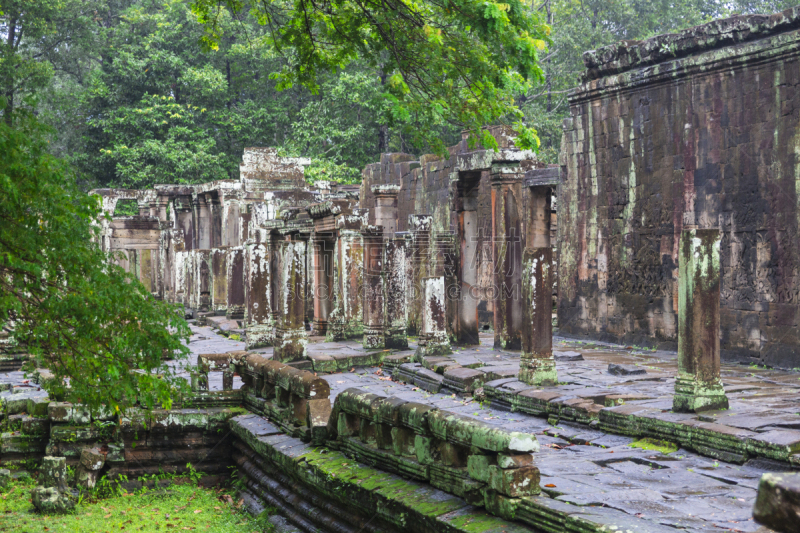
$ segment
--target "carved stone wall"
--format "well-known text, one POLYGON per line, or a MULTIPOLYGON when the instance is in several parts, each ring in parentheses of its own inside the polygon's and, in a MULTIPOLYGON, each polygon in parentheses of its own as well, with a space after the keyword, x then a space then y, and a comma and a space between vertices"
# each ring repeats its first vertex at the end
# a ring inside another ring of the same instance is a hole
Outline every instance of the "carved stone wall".
POLYGON ((722 357, 786 367, 800 367, 800 159, 800 61, 800 7, 771 16, 734 17, 647 41, 618 44, 585 54, 585 81, 570 95, 571 119, 566 120, 561 156, 562 180, 559 193, 559 325, 561 332, 632 344, 655 344, 673 348, 677 339, 677 257, 679 234, 684 227, 719 228, 722 232, 722 357))

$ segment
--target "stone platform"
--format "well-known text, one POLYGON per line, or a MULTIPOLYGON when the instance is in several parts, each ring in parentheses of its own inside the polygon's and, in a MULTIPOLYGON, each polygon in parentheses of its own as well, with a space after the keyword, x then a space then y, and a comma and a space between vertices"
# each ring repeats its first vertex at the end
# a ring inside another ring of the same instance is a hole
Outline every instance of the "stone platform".
MULTIPOLYGON (((764 472, 792 470, 800 437, 800 374, 723 363, 722 375, 730 401, 730 410, 680 416, 670 411, 677 354, 598 343, 584 343, 557 338, 554 344, 560 385, 535 390, 514 379, 518 353, 490 349, 491 336, 485 335, 480 347, 456 348, 452 355, 413 362, 413 343, 408 351, 364 351, 357 342, 326 343, 322 338, 311 338, 309 362, 337 360, 345 371, 325 374, 320 366, 318 372, 331 386, 331 400, 348 387, 424 403, 507 429, 534 434, 543 447, 533 458, 541 473, 542 509, 553 509, 599 525, 628 520, 642 531, 656 531, 663 527, 675 527, 690 531, 770 531, 752 521, 752 511, 759 479, 764 472), (360 365, 361 361, 373 361, 373 366, 360 365)), ((211 327, 194 327, 190 345, 193 364, 200 353, 220 353, 244 349, 244 343, 217 334, 211 327)), ((21 373, 0 374, 0 380, 23 390, 33 388, 21 382, 21 373)), ((544 531, 563 531, 562 525, 542 515, 540 525, 544 531)), ((221 389, 219 373, 210 373, 210 389, 221 389)), ((269 357, 271 347, 258 351, 269 357)), ((234 389, 242 387, 237 376, 234 389)))
MULTIPOLYGON (((543 447, 534 457, 541 474, 541 489, 552 505, 572 504, 567 510, 624 516, 657 524, 693 531, 770 531, 751 519, 759 479, 764 472, 792 470, 800 447, 800 374, 739 365, 723 364, 722 375, 731 405, 729 410, 690 415, 671 413, 672 394, 677 354, 602 343, 588 343, 559 338, 554 343, 560 385, 536 389, 515 380, 519 353, 491 349, 491 335, 482 335, 480 347, 455 348, 453 355, 425 358, 422 363, 414 362, 414 342, 407 351, 366 351, 355 341, 332 343, 312 338, 308 348, 311 367, 319 361, 338 360, 343 371, 326 374, 321 365, 318 371, 331 387, 331 398, 353 386, 368 392, 425 403, 511 430, 534 433, 543 447), (376 352, 382 357, 382 364, 375 362, 376 352)), ((191 350, 197 353, 242 349, 240 344, 216 335, 210 328, 197 328, 191 350)), ((271 348, 257 350, 269 357, 271 348)), ((555 526, 547 531, 562 531, 555 526)))

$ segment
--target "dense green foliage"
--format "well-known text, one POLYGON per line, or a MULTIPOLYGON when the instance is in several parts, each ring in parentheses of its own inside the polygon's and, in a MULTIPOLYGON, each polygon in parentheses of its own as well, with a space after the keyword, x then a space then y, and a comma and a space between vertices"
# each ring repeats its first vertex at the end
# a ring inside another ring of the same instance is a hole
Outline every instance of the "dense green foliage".
POLYGON ((44 385, 53 397, 66 397, 93 407, 105 404, 114 409, 129 405, 138 398, 144 405, 170 405, 178 383, 162 360, 165 355, 181 355, 188 351, 182 341, 188 338, 188 325, 172 306, 155 300, 140 282, 111 262, 93 241, 97 232, 98 201, 77 188, 74 174, 65 163, 48 154, 45 133, 37 123, 23 115, 16 115, 14 128, 0 122, 0 290, 0 325, 12 321, 15 337, 33 356, 30 367, 48 368, 56 377, 44 385))
MULTIPOLYGON (((219 21, 226 12, 223 5, 234 14, 248 13, 267 29, 259 40, 286 60, 280 70, 269 75, 281 90, 299 84, 316 93, 319 88, 319 75, 355 64, 373 69, 373 76, 380 76, 383 87, 382 97, 388 104, 390 127, 411 121, 420 126, 411 132, 414 139, 426 141, 443 152, 445 147, 427 127, 445 123, 479 132, 481 126, 500 120, 519 119, 515 96, 543 78, 538 63, 538 53, 545 49, 550 31, 537 13, 518 0, 447 0, 363 2, 359 0, 273 0, 248 4, 241 0, 192 0, 192 8, 208 31, 203 41, 208 49, 216 49, 226 30, 219 21)), ((517 144, 523 147, 538 147, 535 132, 517 120, 517 144)), ((480 137, 484 145, 497 146, 487 132, 480 137)))
POLYGON ((361 168, 387 150, 421 154, 457 142, 461 128, 502 121, 517 122, 516 105, 524 114, 524 123, 535 127, 542 141, 541 158, 554 163, 560 140, 561 121, 567 114, 567 96, 583 69, 581 53, 619 40, 640 39, 736 13, 768 13, 789 7, 797 0, 677 0, 535 0, 531 3, 423 0, 365 4, 352 0, 309 3, 302 0, 272 0, 250 4, 233 0, 0 0, 0 34, 7 36, 0 46, 0 87, 8 103, 35 110, 59 132, 51 150, 69 159, 81 173, 84 188, 99 186, 144 187, 157 182, 188 183, 234 177, 245 146, 274 146, 287 154, 311 157, 314 163, 307 173, 314 179, 359 180, 361 168))

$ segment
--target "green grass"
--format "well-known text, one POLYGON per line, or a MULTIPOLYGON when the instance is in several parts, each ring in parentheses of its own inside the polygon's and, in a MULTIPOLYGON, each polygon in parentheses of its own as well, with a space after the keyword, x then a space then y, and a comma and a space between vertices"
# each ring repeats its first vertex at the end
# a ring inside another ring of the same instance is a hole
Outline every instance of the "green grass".
POLYGON ((0 495, 0 532, 31 533, 45 532, 49 533, 158 532, 175 532, 190 531, 214 533, 232 532, 243 533, 271 531, 271 525, 265 520, 269 516, 252 517, 235 503, 235 494, 230 490, 203 488, 188 482, 179 484, 175 483, 166 488, 140 491, 134 494, 123 494, 79 504, 70 514, 45 516, 37 513, 30 502, 30 493, 35 484, 34 480, 19 480, 11 483, 0 495))
POLYGON ((644 438, 630 444, 628 445, 633 448, 639 448, 646 450, 658 451, 664 454, 671 454, 679 449, 677 445, 669 441, 661 440, 650 438, 644 438))

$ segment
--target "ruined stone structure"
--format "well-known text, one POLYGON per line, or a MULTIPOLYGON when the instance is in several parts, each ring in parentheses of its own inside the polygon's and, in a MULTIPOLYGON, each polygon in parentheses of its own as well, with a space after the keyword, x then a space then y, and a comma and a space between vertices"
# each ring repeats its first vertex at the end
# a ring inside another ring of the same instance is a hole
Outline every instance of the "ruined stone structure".
POLYGON ((195 186, 158 185, 150 191, 97 190, 110 217, 103 219, 103 247, 120 254, 118 260, 159 297, 185 306, 195 317, 220 314, 243 321, 248 349, 274 345, 275 359, 284 362, 305 361, 309 335, 324 335, 331 340, 361 338, 366 349, 406 348, 408 334, 419 335, 419 357, 450 353, 451 345, 477 345, 480 326, 494 324, 496 347, 521 349, 525 332, 522 284, 533 282, 542 313, 536 319, 549 325, 532 353, 553 374, 549 321, 552 280, 550 265, 525 274, 522 268, 523 251, 536 248, 549 263, 553 226, 552 197, 559 170, 537 163, 533 153, 515 148, 506 128, 493 129, 499 150, 471 149, 466 138, 450 149, 449 159, 426 155, 418 160, 407 154, 384 154, 381 162, 367 167, 359 192, 348 186, 333 188, 326 182, 311 188, 303 179, 303 161, 278 157, 268 149, 246 149, 239 181, 226 180, 195 186), (121 199, 135 199, 140 209, 137 217, 113 217, 115 203, 121 199))
MULTIPOLYGON (((766 461, 800 465, 796 375, 771 369, 749 376, 721 360, 724 355, 796 367, 800 313, 800 174, 796 171, 800 8, 770 17, 737 17, 639 43, 628 42, 586 54, 586 80, 571 97, 572 117, 566 124, 560 169, 539 164, 532 153, 515 148, 506 128, 492 129, 499 150, 470 147, 465 137, 446 157, 387 154, 364 170, 361 187, 305 183, 302 160, 278 157, 271 149, 249 148, 244 153, 240 179, 191 186, 159 185, 150 191, 96 190, 103 200, 102 244, 157 297, 173 302, 210 324, 221 314, 243 326, 247 350, 195 354, 197 365, 187 369, 191 392, 177 399, 172 410, 134 408, 118 414, 49 399, 25 381, 0 394, 0 463, 38 460, 62 477, 67 465, 78 467, 78 483, 89 488, 103 472, 113 476, 185 471, 186 460, 198 463, 206 475, 220 476, 236 465, 248 505, 273 507, 303 531, 553 531, 663 531, 710 526, 722 515, 750 528, 740 506, 766 461), (552 293, 557 278, 560 331, 579 336, 677 347, 678 355, 630 353, 620 347, 599 347, 561 340, 553 352, 552 293), (138 216, 113 217, 121 200, 137 202, 138 216), (492 346, 480 347, 480 331, 492 324, 492 346), (705 494, 699 513, 683 503, 705 494), (774 385, 769 403, 759 389, 766 380, 774 385), (480 391, 481 407, 461 400, 480 391), (659 493, 637 484, 655 479, 659 493), (554 190, 561 208, 556 229, 554 190)), ((797 476, 762 477, 754 519, 782 531, 794 531, 800 492, 797 476)), ((32 499, 42 510, 60 505, 61 483, 45 478, 32 499)), ((37 370, 36 383, 49 379, 37 370)))
POLYGON ((688 228, 717 229, 721 232, 721 347, 723 357, 793 368, 800 362, 800 246, 800 181, 798 153, 800 124, 800 62, 800 8, 795 8, 770 16, 738 16, 641 42, 624 42, 584 54, 584 82, 570 95, 571 118, 566 121, 561 154, 562 181, 559 194, 559 327, 565 333, 632 344, 659 345, 675 350, 678 333, 678 260, 681 231, 688 228))

